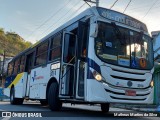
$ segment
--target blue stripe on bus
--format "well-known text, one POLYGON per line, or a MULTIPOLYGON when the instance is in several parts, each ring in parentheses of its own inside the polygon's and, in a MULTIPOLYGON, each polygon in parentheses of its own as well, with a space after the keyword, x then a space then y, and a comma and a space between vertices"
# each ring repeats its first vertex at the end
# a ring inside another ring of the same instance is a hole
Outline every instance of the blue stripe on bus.
POLYGON ((98 72, 100 75, 101 73, 100 66, 94 61, 92 59, 88 58, 87 63, 88 61, 88 66, 92 68, 98 72))
POLYGON ((11 84, 16 77, 16 75, 12 75, 6 78, 5 87, 6 88, 11 84))
POLYGON ((87 79, 95 79, 93 75, 93 74, 89 68, 88 66, 87 73, 87 79))
POLYGON ((92 73, 89 68, 90 67, 97 71, 100 75, 101 73, 100 66, 94 61, 92 59, 88 58, 87 60, 88 64, 87 73, 87 79, 94 79, 94 77, 92 73))

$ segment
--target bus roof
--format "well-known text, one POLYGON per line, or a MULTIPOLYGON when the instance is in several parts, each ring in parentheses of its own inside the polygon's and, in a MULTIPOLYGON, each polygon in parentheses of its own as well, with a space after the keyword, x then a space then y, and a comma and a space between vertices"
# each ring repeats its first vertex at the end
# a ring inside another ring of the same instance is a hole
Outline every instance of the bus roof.
POLYGON ((66 23, 59 27, 49 34, 36 43, 35 43, 36 45, 33 45, 33 47, 42 42, 58 32, 63 29, 75 22, 84 17, 87 16, 91 15, 100 16, 113 21, 128 25, 128 26, 136 28, 141 30, 142 31, 148 32, 146 25, 138 20, 132 17, 116 11, 100 7, 96 7, 94 6, 90 8, 89 8, 78 15, 77 16, 66 23))
POLYGON ((140 30, 144 32, 148 32, 146 25, 140 21, 132 17, 122 13, 112 10, 104 8, 98 7, 97 10, 100 16, 110 20, 124 24, 129 26, 140 30))
POLYGON ((52 32, 37 42, 29 48, 22 52, 16 56, 13 58, 15 58, 25 53, 31 49, 38 45, 47 39, 51 37, 51 36, 64 29, 75 22, 84 17, 90 16, 93 15, 100 17, 102 17, 106 19, 108 19, 112 21, 121 23, 129 26, 132 27, 136 28, 143 31, 148 32, 146 25, 138 20, 134 18, 119 12, 112 10, 100 7, 94 7, 96 6, 89 8, 78 15, 61 26, 56 29, 52 32))

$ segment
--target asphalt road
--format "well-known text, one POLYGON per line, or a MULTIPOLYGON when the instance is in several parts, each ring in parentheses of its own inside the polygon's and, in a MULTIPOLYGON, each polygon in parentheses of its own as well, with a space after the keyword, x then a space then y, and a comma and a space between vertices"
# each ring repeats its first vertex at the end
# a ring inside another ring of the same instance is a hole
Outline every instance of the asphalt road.
MULTIPOLYGON (((157 117, 126 117, 123 115, 123 117, 111 117, 113 116, 117 113, 119 114, 117 115, 127 114, 125 115, 132 113, 136 114, 140 112, 116 108, 110 108, 110 112, 108 113, 102 113, 99 106, 80 105, 77 105, 63 104, 62 110, 57 112, 51 112, 48 106, 41 106, 39 102, 32 102, 28 101, 30 102, 24 102, 24 104, 22 105, 10 105, 10 103, 8 102, 0 102, 0 109, 1 113, 3 111, 9 112, 12 111, 12 113, 17 111, 21 113, 29 115, 28 114, 28 112, 32 114, 33 113, 39 113, 36 115, 39 115, 43 117, 41 118, 24 118, 18 117, 20 118, 14 117, 8 117, 4 118, 1 117, 0 119, 5 120, 17 120, 31 119, 36 120, 34 119, 43 120, 49 119, 62 120, 75 120, 73 119, 80 120, 103 120, 110 119, 115 120, 119 119, 128 120, 128 119, 133 120, 137 119, 142 120, 146 119, 147 120, 153 119, 156 120, 156 119, 159 120, 159 118, 157 117), (52 116, 50 117, 45 117, 47 116, 52 116)), ((143 112, 142 114, 144 114, 143 112)), ((14 115, 16 115, 15 113, 14 115)))

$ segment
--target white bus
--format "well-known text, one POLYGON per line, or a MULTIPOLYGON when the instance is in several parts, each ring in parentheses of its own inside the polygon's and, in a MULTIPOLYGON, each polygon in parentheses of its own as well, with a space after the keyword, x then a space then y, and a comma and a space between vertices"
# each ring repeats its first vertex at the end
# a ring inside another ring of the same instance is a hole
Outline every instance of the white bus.
POLYGON ((53 111, 61 109, 63 103, 69 103, 100 104, 102 112, 109 112, 109 103, 149 104, 153 104, 153 91, 154 87, 153 83, 152 76, 154 70, 153 65, 153 54, 152 41, 148 33, 146 25, 139 21, 131 17, 121 13, 111 10, 99 7, 91 7, 80 14, 57 29, 52 32, 30 48, 21 53, 12 59, 8 66, 8 76, 6 79, 6 86, 4 93, 9 96, 11 104, 22 104, 24 99, 39 100, 42 105, 48 104, 50 109, 53 111))

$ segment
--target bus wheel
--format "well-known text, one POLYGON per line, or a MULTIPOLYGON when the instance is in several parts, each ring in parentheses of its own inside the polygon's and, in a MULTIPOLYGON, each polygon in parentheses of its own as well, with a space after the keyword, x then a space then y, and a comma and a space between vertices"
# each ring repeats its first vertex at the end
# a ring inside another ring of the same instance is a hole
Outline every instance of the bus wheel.
POLYGON ((16 98, 16 104, 20 104, 18 105, 23 104, 24 99, 22 98, 16 98))
POLYGON ((13 105, 18 104, 22 104, 24 99, 22 98, 15 98, 15 92, 14 88, 15 87, 11 88, 10 97, 10 103, 13 105))
POLYGON ((48 105, 48 102, 45 100, 40 100, 41 105, 43 106, 48 105))
POLYGON ((101 107, 102 112, 106 113, 109 112, 109 103, 103 103, 102 102, 101 107))
POLYGON ((13 105, 17 104, 17 101, 15 97, 15 91, 14 86, 12 89, 11 87, 10 98, 10 103, 13 105))
POLYGON ((58 91, 58 84, 56 83, 52 83, 49 88, 48 95, 48 101, 49 107, 52 111, 56 111, 60 110, 62 106, 62 102, 59 100, 58 95, 59 91, 58 93, 59 89, 58 91))

